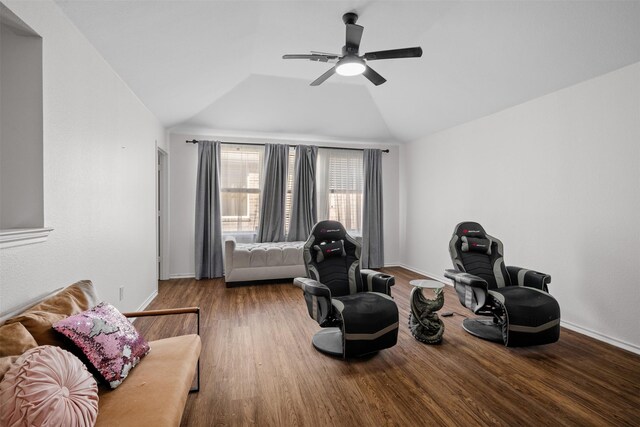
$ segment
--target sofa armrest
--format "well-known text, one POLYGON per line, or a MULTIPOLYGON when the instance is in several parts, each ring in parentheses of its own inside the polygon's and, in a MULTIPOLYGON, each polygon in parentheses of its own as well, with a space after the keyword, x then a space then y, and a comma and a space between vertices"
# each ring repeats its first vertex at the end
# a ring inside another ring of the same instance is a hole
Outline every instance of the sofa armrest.
POLYGON ((367 269, 360 270, 363 283, 369 291, 373 292, 377 292, 384 293, 391 296, 391 288, 395 283, 395 277, 384 273, 373 270, 367 269))
POLYGON ((189 314, 196 314, 197 320, 196 327, 197 331, 197 335, 200 335, 200 307, 184 307, 182 308, 164 309, 154 310, 150 310, 135 312, 128 312, 122 313, 125 317, 130 318, 146 317, 159 316, 174 315, 189 314))
POLYGON ((233 254, 235 250, 236 246, 236 240, 234 236, 226 236, 224 244, 224 265, 225 275, 229 274, 233 268, 233 254))
POLYGON ((123 313, 124 316, 129 318, 134 317, 146 317, 153 316, 172 315, 183 314, 194 313, 199 315, 200 307, 183 307, 185 308, 165 309, 153 310, 149 310, 137 312, 129 312, 123 313))
POLYGON ((530 287, 538 289, 543 291, 548 292, 548 285, 551 281, 551 276, 547 274, 536 271, 514 266, 507 266, 506 269, 514 285, 530 287))
MULTIPOLYGON (((188 314, 196 314, 197 319, 196 324, 197 335, 200 336, 200 307, 184 307, 182 308, 164 309, 154 310, 150 310, 135 312, 126 312, 121 314, 128 318, 146 317, 159 316, 175 315, 188 314)), ((200 360, 198 357, 197 368, 197 373, 196 386, 189 391, 191 392, 198 392, 200 385, 200 360)))

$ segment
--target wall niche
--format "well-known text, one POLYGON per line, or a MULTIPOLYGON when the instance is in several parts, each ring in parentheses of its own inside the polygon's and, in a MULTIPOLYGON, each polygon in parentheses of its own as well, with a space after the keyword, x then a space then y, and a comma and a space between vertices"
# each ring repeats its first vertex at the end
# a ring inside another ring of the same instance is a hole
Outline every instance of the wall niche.
POLYGON ((44 227, 43 158, 43 65, 42 54, 43 40, 34 30, 7 8, 4 4, 0 3, 0 247, 6 247, 39 242, 44 240, 50 229, 44 227))

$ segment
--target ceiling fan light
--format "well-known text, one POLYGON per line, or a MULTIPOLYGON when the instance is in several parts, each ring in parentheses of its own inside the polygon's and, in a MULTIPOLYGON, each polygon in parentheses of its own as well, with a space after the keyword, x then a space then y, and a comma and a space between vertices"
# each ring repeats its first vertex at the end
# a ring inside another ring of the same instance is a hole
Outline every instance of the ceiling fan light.
POLYGON ((336 65, 335 70, 337 74, 344 76, 354 76, 362 74, 366 68, 364 61, 358 58, 352 59, 346 59, 342 60, 336 65))

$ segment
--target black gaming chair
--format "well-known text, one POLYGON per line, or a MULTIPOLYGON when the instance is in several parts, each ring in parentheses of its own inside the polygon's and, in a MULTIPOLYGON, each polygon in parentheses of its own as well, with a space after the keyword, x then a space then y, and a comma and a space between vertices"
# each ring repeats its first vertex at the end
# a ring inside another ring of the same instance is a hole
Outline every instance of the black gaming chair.
POLYGON ((338 221, 321 221, 315 225, 304 247, 304 260, 307 272, 307 278, 296 278, 293 283, 303 290, 309 314, 323 329, 314 335, 312 342, 315 348, 324 353, 345 358, 361 356, 394 346, 397 341, 399 319, 397 306, 391 297, 390 287, 395 283, 395 277, 371 270, 360 270, 359 265, 361 246, 354 238, 350 236, 338 221))
POLYGON ((449 245, 450 253, 455 270, 446 270, 445 276, 453 280, 460 302, 476 314, 492 316, 492 319, 465 319, 462 326, 467 332, 484 339, 503 343, 508 347, 538 345, 556 342, 559 338, 560 330, 560 311, 558 303, 548 292, 547 286, 552 278, 548 275, 519 267, 505 266, 503 259, 503 245, 501 241, 487 234, 480 224, 473 222, 463 222, 456 226, 449 245))

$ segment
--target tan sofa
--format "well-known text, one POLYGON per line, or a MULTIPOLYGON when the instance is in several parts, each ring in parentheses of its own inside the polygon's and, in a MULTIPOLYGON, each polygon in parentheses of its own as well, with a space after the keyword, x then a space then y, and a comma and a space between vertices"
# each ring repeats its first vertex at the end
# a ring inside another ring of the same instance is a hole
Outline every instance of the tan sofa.
MULTIPOLYGON (((125 380, 118 388, 111 390, 101 386, 99 390, 99 411, 96 426, 179 426, 191 386, 197 371, 199 376, 199 358, 201 350, 201 341, 198 333, 168 338, 149 342, 151 350, 129 374, 125 380)), ((47 323, 87 309, 97 303, 94 291, 90 281, 81 281, 41 301, 19 313, 12 313, 9 319, 6 315, 0 317, 0 327, 16 323, 22 323, 38 345, 56 345, 54 333, 46 327, 47 323)), ((192 313, 197 315, 199 329, 199 308, 194 308, 158 310, 122 314, 128 317, 139 317, 184 314, 192 313)), ((6 335, 3 342, 5 365, 16 358, 6 354, 12 343, 8 342, 6 335)), ((25 340, 23 336, 22 342, 16 344, 15 348, 25 348, 25 340)), ((17 334, 13 333, 8 336, 15 336, 18 341, 17 334)))

